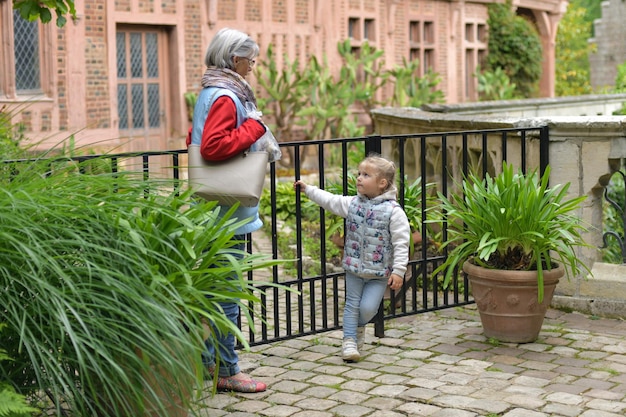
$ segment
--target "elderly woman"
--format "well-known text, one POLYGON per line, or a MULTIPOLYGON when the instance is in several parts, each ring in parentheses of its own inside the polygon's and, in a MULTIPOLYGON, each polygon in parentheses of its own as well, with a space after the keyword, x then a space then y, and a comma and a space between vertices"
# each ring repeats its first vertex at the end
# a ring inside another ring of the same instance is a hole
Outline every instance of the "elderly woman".
MULTIPOLYGON (((256 110, 256 99, 252 90, 245 78, 252 70, 259 52, 259 46, 246 34, 234 29, 224 28, 218 32, 212 40, 206 52, 205 61, 207 68, 201 80, 202 90, 199 95, 194 111, 192 127, 186 144, 200 145, 201 154, 204 159, 211 161, 218 161, 230 158, 251 147, 266 131, 265 125, 260 121, 248 117, 249 110, 256 110)), ((205 341, 206 350, 204 354, 204 360, 211 374, 215 369, 215 345, 219 350, 218 359, 220 363, 217 388, 221 390, 243 392, 260 392, 266 390, 266 384, 252 379, 240 370, 238 363, 238 356, 235 350, 235 336, 230 334, 217 334, 217 341, 205 341)), ((238 207, 232 218, 251 220, 238 229, 234 238, 237 242, 235 249, 244 251, 246 235, 257 230, 262 226, 257 207, 238 207)), ((237 303, 222 303, 223 311, 233 323, 237 324, 239 316, 239 307, 237 303)), ((221 212, 225 212, 231 207, 223 207, 221 212)))

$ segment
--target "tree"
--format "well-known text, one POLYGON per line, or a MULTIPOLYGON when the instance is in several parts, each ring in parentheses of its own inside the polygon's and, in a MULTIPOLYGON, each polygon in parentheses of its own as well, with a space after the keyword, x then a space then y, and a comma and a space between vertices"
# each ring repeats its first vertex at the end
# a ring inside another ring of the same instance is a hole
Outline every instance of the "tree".
POLYGON ((557 96, 568 96, 588 94, 592 92, 590 84, 590 70, 589 55, 594 47, 587 42, 591 35, 592 24, 587 18, 588 11, 572 2, 569 6, 566 13, 559 24, 556 42, 556 79, 555 92, 557 96))
POLYGON ((512 83, 516 85, 518 93, 523 97, 532 97, 536 93, 542 70, 542 59, 543 55, 540 37, 532 24, 521 16, 516 16, 512 9, 511 0, 504 3, 489 4, 488 12, 489 16, 488 21, 489 32, 487 66, 486 70, 495 72, 496 68, 502 68, 512 83))
POLYGON ((25 19, 29 21, 41 20, 41 22, 46 23, 50 22, 52 18, 52 11, 55 11, 56 15, 56 24, 58 27, 62 27, 66 24, 67 20, 65 16, 69 14, 72 19, 76 19, 75 0, 13 0, 13 8, 19 11, 21 16, 25 19))
POLYGON ((570 6, 574 6, 582 8, 586 10, 585 17, 585 21, 591 25, 591 31, 592 37, 594 34, 593 22, 597 19, 601 19, 601 4, 603 0, 570 0, 570 6))

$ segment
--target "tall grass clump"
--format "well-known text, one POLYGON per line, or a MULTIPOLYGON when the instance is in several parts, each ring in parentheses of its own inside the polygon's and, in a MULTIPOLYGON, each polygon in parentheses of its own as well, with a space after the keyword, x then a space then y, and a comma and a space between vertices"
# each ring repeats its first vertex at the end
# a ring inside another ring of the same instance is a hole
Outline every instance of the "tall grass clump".
POLYGON ((0 349, 10 360, 0 362, 0 381, 7 381, 13 391, 26 397, 52 415, 91 416, 112 416, 171 415, 172 402, 188 409, 191 394, 202 382, 201 348, 203 338, 217 331, 232 331, 245 344, 243 337, 236 325, 227 320, 218 305, 219 301, 240 299, 243 313, 245 300, 257 300, 244 276, 247 271, 276 263, 252 254, 238 260, 231 240, 238 225, 227 216, 219 216, 215 203, 193 200, 191 192, 174 180, 146 179, 140 174, 129 172, 82 174, 75 163, 64 160, 35 160, 10 163, 3 159, 2 164, 12 167, 0 172, 0 323, 5 324, 0 341, 0 349), (234 270, 240 279, 229 279, 234 270))

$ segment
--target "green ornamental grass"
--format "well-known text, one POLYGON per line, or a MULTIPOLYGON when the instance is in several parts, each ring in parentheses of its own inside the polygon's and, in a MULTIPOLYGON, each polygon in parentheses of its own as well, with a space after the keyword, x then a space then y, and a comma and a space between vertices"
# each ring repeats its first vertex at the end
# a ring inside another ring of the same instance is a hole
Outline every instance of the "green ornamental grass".
POLYGON ((200 356, 203 338, 209 333, 232 331, 246 345, 240 330, 222 314, 219 301, 241 299, 242 313, 247 314, 246 301, 258 301, 245 277, 248 271, 277 263, 262 256, 250 254, 238 260, 231 239, 238 224, 228 216, 219 217, 215 203, 193 200, 192 193, 173 180, 146 180, 141 173, 124 172, 83 175, 73 163, 36 161, 5 166, 0 177, 0 321, 5 326, 0 339, 0 351, 12 360, 0 361, 0 385, 9 384, 12 390, 42 404, 49 403, 51 415, 94 416, 139 416, 150 410, 161 416, 171 415, 171 402, 182 396, 184 409, 190 405, 192 390, 202 386, 203 369, 200 356), (228 279, 234 270, 239 279, 228 279))

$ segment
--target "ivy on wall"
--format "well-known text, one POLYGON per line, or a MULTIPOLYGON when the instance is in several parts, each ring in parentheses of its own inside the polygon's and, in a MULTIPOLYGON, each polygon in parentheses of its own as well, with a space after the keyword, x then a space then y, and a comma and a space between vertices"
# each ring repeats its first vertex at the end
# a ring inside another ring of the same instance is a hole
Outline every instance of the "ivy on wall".
POLYGON ((541 78, 543 53, 540 38, 532 23, 522 17, 515 14, 512 7, 511 0, 507 0, 507 2, 490 4, 488 11, 488 22, 489 31, 487 65, 487 70, 492 71, 501 68, 516 87, 518 95, 524 98, 529 98, 537 95, 539 79, 541 78))

